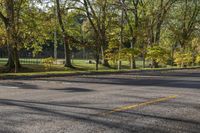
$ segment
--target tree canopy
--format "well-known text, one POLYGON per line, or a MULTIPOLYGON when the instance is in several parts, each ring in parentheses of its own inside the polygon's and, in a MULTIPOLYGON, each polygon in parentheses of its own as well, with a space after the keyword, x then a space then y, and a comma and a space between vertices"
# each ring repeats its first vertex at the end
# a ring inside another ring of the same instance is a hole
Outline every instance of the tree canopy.
POLYGON ((58 41, 63 43, 65 59, 65 67, 73 67, 71 61, 72 53, 72 49, 90 49, 93 53, 94 57, 96 60, 96 68, 98 71, 98 65, 101 61, 105 66, 109 67, 111 62, 117 62, 120 70, 121 60, 126 60, 130 62, 130 68, 133 69, 137 67, 135 62, 136 58, 142 58, 144 65, 146 60, 152 60, 152 67, 159 67, 159 65, 176 65, 180 66, 196 64, 200 63, 199 59, 200 53, 200 0, 69 0, 0 0, 0 47, 6 47, 8 51, 8 63, 6 64, 10 71, 14 70, 16 72, 20 69, 19 50, 24 49, 31 50, 35 56, 44 49, 41 48, 46 45, 48 41, 53 41, 56 45, 58 41))

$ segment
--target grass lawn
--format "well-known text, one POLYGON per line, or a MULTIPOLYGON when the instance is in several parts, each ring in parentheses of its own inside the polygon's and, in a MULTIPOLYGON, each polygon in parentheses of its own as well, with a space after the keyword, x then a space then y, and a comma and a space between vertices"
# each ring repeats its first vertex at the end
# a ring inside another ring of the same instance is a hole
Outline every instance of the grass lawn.
MULTIPOLYGON (((105 72, 120 72, 116 69, 112 69, 106 68, 102 66, 100 67, 101 69, 97 71, 95 71, 94 67, 90 66, 90 67, 94 69, 88 69, 90 68, 86 66, 88 65, 82 66, 82 68, 71 69, 63 67, 63 65, 53 65, 50 70, 47 71, 43 65, 23 65, 23 69, 18 73, 6 73, 1 70, 4 70, 6 66, 0 65, 0 79, 7 78, 19 77, 36 76, 49 76, 47 75, 53 76, 60 75, 60 76, 68 74, 76 74, 87 73, 96 72, 100 73, 105 72)), ((181 68, 175 67, 170 67, 166 68, 142 68, 136 69, 136 71, 139 70, 170 70, 172 68, 179 69, 181 68)), ((119 71, 128 71, 131 69, 123 69, 119 71)), ((200 68, 200 67, 196 66, 194 67, 189 67, 192 68, 200 68)), ((79 66, 81 65, 76 65, 76 67, 79 66)))
MULTIPOLYGON (((86 63, 86 60, 73 60, 73 64, 75 67, 75 69, 72 69, 64 67, 64 65, 52 65, 50 69, 47 70, 45 66, 41 64, 26 64, 22 63, 22 67, 23 67, 20 71, 20 73, 28 73, 33 74, 38 73, 36 74, 53 73, 70 73, 80 71, 94 71, 95 69, 95 64, 90 64, 86 63)), ((5 66, 6 60, 5 63, 0 63, 0 70, 1 76, 3 73, 4 75, 9 73, 4 73, 6 72, 6 68, 5 66)), ((100 71, 105 70, 113 70, 115 69, 104 67, 103 65, 99 65, 99 69, 100 71)))
MULTIPOLYGON (((76 70, 83 71, 94 71, 96 67, 96 65, 95 63, 91 64, 87 63, 88 60, 80 59, 74 59, 73 58, 72 63, 74 67, 75 65, 76 69, 72 69, 66 68, 62 65, 52 65, 51 69, 48 71, 78 71, 76 70)), ((23 69, 22 68, 21 72, 45 72, 45 66, 41 64, 41 59, 20 59, 21 65, 22 63, 23 69)), ((104 66, 100 64, 99 66, 99 70, 113 70, 117 69, 117 64, 111 63, 110 62, 111 66, 110 68, 104 66)), ((0 71, 1 73, 6 70, 5 69, 4 64, 6 64, 7 60, 6 58, 0 58, 0 71)), ((130 66, 128 61, 122 61, 122 69, 129 69, 130 67, 130 66)), ((136 60, 137 67, 140 68, 142 67, 142 61, 138 60, 137 62, 136 60)), ((93 62, 95 62, 94 59, 93 62)), ((148 64, 148 63, 149 62, 145 63, 148 64)))
MULTIPOLYGON (((89 72, 94 72, 95 70, 96 64, 91 64, 87 63, 87 60, 74 59, 72 62, 73 66, 75 66, 75 69, 72 69, 64 67, 64 65, 52 65, 50 69, 47 70, 44 65, 40 64, 35 64, 36 61, 36 63, 41 61, 41 59, 30 59, 31 61, 29 62, 34 64, 26 64, 28 59, 21 59, 22 68, 19 73, 6 73, 6 69, 5 64, 7 61, 7 59, 6 58, 2 59, 1 57, 0 62, 0 77, 13 76, 28 76, 37 75, 62 74, 74 73, 89 72)), ((99 67, 99 71, 97 72, 113 72, 118 71, 117 69, 117 65, 111 63, 111 67, 109 68, 104 66, 100 64, 99 67)), ((122 64, 123 64, 122 68, 123 70, 127 70, 131 67, 129 67, 129 63, 127 61, 123 61, 122 64)), ((142 64, 141 61, 137 61, 137 64, 142 64)))
MULTIPOLYGON (((95 69, 95 64, 91 64, 87 63, 87 60, 80 60, 76 59, 72 61, 73 66, 75 66, 75 69, 72 69, 64 67, 64 65, 52 65, 50 69, 47 70, 44 65, 40 64, 23 64, 22 62, 22 68, 20 71, 20 73, 6 73, 6 70, 5 63, 0 63, 0 79, 1 77, 12 76, 23 76, 42 75, 47 75, 52 74, 50 75, 59 74, 77 73, 86 72, 96 72, 95 69)), ((110 62, 111 66, 110 68, 104 66, 100 64, 99 67, 99 71, 97 72, 114 72, 118 71, 117 69, 117 65, 110 62)), ((121 72, 122 71, 125 71, 130 70, 130 67, 128 62, 123 60, 122 65, 123 63, 121 72)), ((155 69, 149 68, 142 68, 142 61, 136 61, 136 63, 138 67, 139 71, 140 69, 145 70, 149 70, 149 69, 153 70, 155 69)), ((39 61, 39 59, 38 59, 34 61, 39 61)), ((147 62, 146 64, 150 63, 151 62, 147 62)), ((176 68, 178 67, 174 67, 172 68, 176 68)), ((159 68, 159 69, 163 69, 163 68, 159 68)), ((166 67, 164 68, 165 69, 166 69, 166 67)), ((171 68, 173 67, 168 67, 171 68)), ((5 58, 4 60, 6 60, 5 58)), ((156 70, 158 70, 157 68, 156 70)))
MULTIPOLYGON (((23 67, 20 71, 19 73, 5 73, 5 71, 4 72, 1 70, 5 70, 5 67, 4 65, 0 65, 0 79, 3 78, 13 77, 30 76, 34 76, 34 75, 38 76, 43 75, 41 76, 53 75, 51 76, 56 75, 71 74, 91 72, 96 72, 94 66, 95 68, 95 64, 90 64, 93 66, 89 66, 85 65, 83 66, 79 64, 80 65, 75 65, 76 68, 75 69, 71 69, 64 67, 62 66, 64 65, 53 65, 50 70, 46 70, 44 66, 45 65, 34 65, 30 64, 32 65, 22 65, 23 67)), ((119 71, 116 69, 111 69, 104 67, 101 65, 100 64, 100 68, 98 72, 114 72, 119 71)), ((123 71, 125 71, 124 69, 123 71)))

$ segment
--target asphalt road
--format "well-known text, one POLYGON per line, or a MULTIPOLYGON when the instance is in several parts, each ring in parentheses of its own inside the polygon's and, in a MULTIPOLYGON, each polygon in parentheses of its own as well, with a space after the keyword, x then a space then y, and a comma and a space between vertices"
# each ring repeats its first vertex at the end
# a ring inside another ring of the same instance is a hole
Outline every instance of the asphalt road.
POLYGON ((180 70, 182 71, 160 72, 144 72, 116 74, 92 75, 86 75, 66 77, 44 78, 17 80, 0 80, 0 133, 131 133, 135 132, 144 133, 166 133, 170 132, 179 133, 200 133, 200 70, 180 70))

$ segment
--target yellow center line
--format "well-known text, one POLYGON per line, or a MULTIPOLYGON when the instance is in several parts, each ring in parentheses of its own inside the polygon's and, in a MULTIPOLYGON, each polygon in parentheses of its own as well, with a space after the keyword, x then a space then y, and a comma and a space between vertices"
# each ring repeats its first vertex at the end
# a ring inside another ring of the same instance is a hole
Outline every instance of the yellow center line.
POLYGON ((160 98, 154 99, 149 101, 136 104, 132 105, 123 106, 119 107, 107 112, 102 113, 99 115, 103 115, 103 116, 111 114, 116 112, 120 112, 128 110, 133 109, 140 107, 149 105, 158 103, 159 102, 167 101, 168 100, 177 98, 177 95, 173 95, 171 96, 160 98))

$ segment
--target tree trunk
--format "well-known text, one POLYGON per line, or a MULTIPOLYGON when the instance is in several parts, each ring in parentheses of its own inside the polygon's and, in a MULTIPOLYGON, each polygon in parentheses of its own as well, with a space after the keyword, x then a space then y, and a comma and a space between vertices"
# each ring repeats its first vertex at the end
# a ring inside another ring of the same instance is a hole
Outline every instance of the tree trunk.
POLYGON ((173 46, 172 44, 171 51, 171 64, 169 65, 174 66, 174 58, 175 50, 177 43, 177 41, 173 46))
POLYGON ((104 48, 105 47, 101 46, 102 60, 102 65, 106 67, 110 67, 109 60, 105 58, 105 53, 104 48))
POLYGON ((8 48, 8 60, 6 65, 8 69, 8 71, 11 71, 18 72, 18 71, 20 68, 21 67, 18 53, 18 50, 15 48, 16 49, 12 48, 12 46, 8 46, 7 50, 8 48))
POLYGON ((136 64, 134 56, 132 56, 131 59, 131 69, 136 69, 136 64))
POLYGON ((10 45, 7 44, 8 58, 8 60, 6 66, 10 69, 14 68, 15 67, 14 60, 13 61, 11 50, 10 45))
POLYGON ((146 60, 144 54, 143 57, 143 68, 146 68, 146 60))
POLYGON ((73 68, 72 64, 71 63, 71 50, 70 50, 68 38, 64 35, 63 39, 64 41, 64 47, 65 61, 65 67, 68 67, 73 68))
MULTIPOLYGON (((132 69, 136 69, 136 63, 134 55, 132 53, 131 58, 131 62, 130 60, 131 68, 132 69)), ((136 39, 132 39, 131 46, 132 50, 134 48, 135 40, 136 39)))
POLYGON ((8 51, 8 56, 9 56, 7 65, 10 72, 11 71, 14 69, 14 72, 18 72, 19 68, 20 68, 20 64, 18 52, 18 48, 17 44, 18 46, 17 35, 16 37, 17 33, 15 27, 16 27, 15 22, 15 18, 14 5, 14 1, 12 0, 7 0, 6 3, 7 20, 5 24, 6 26, 7 39, 8 51))
POLYGON ((17 47, 14 47, 13 50, 13 56, 15 67, 15 72, 16 74, 19 70, 21 66, 20 65, 19 57, 17 47))
POLYGON ((99 54, 97 52, 96 57, 96 69, 98 72, 99 68, 99 54))
POLYGON ((104 58, 103 65, 105 65, 103 66, 110 67, 109 60, 105 59, 104 58))
POLYGON ((122 61, 120 60, 118 60, 118 70, 121 70, 122 68, 122 61))
POLYGON ((153 69, 154 68, 159 68, 158 62, 157 61, 153 59, 152 62, 153 69))
POLYGON ((100 24, 98 25, 101 25, 97 27, 99 27, 99 30, 101 34, 101 37, 102 41, 101 39, 102 45, 101 43, 102 57, 102 64, 107 67, 110 67, 108 59, 105 58, 105 50, 107 49, 108 45, 106 31, 107 30, 106 27, 106 22, 107 14, 106 10, 107 6, 107 0, 104 0, 103 3, 102 7, 101 5, 102 15, 100 17, 102 18, 100 24))
POLYGON ((71 63, 71 51, 69 45, 69 39, 64 26, 61 13, 60 6, 60 0, 56 0, 56 4, 57 8, 56 6, 57 10, 56 9, 57 13, 57 16, 59 23, 62 33, 63 38, 64 48, 65 52, 64 50, 65 58, 65 67, 68 67, 73 68, 72 64, 71 63))
MULTIPOLYGON (((134 9, 133 13, 135 21, 134 24, 135 24, 133 28, 133 24, 132 26, 130 19, 128 15, 128 10, 124 8, 122 9, 124 13, 126 19, 129 27, 130 33, 132 35, 131 44, 131 49, 134 49, 135 47, 135 45, 137 41, 137 37, 139 24, 138 9, 139 0, 135 0, 137 1, 132 1, 134 5, 134 9)), ((135 69, 136 68, 135 55, 131 54, 130 65, 131 69, 135 69)), ((122 3, 125 4, 125 0, 122 0, 122 3)))
POLYGON ((124 37, 123 39, 124 31, 124 13, 125 13, 123 8, 122 6, 121 15, 121 19, 120 32, 120 40, 118 54, 118 70, 121 70, 122 68, 121 54, 121 52, 120 54, 122 48, 123 42, 124 37))

